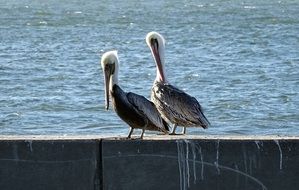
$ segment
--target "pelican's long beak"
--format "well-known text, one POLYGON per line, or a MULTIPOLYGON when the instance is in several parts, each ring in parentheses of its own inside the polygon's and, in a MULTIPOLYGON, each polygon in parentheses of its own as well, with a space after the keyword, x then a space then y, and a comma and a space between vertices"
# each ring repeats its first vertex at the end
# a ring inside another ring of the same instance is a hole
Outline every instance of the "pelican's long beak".
POLYGON ((110 67, 108 67, 106 66, 104 70, 104 81, 105 85, 104 83, 105 87, 105 109, 108 110, 109 108, 109 89, 110 81, 111 73, 110 69, 111 71, 110 67))
POLYGON ((152 39, 150 43, 151 49, 156 63, 158 71, 159 71, 161 81, 165 81, 165 77, 164 75, 163 68, 160 56, 159 49, 159 45, 157 40, 156 39, 152 39))

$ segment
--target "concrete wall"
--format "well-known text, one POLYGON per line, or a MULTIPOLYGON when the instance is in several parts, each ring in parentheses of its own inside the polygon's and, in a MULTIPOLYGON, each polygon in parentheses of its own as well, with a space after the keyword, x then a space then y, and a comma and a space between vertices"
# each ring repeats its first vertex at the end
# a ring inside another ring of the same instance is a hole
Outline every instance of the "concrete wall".
POLYGON ((48 190, 63 190, 67 189, 76 190, 93 190, 100 189, 99 166, 100 163, 99 158, 100 152, 99 147, 99 141, 91 140, 15 140, 2 140, 0 143, 0 190, 33 190, 37 189, 48 190))
POLYGON ((180 189, 223 190, 228 189, 233 190, 280 189, 299 189, 299 139, 295 138, 274 139, 268 138, 239 138, 235 139, 225 138, 198 138, 194 137, 186 139, 178 138, 158 137, 160 138, 149 138, 145 140, 103 139, 92 138, 88 139, 28 139, 0 139, 0 189, 49 189, 95 190, 102 189, 107 190, 132 189, 180 189))

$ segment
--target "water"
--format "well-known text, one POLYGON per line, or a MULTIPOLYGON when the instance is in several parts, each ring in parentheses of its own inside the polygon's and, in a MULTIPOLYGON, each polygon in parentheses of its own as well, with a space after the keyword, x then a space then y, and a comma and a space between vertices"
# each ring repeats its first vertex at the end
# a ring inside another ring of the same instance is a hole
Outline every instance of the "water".
POLYGON ((76 0, 60 1, 49 0, 45 1, 8 1, 0 0, 0 134, 59 134, 63 135, 84 134, 106 134, 125 135, 128 131, 126 124, 120 120, 112 110, 106 111, 104 107, 103 77, 99 64, 100 56, 107 50, 118 49, 120 59, 120 85, 127 91, 131 91, 149 97, 152 84, 155 77, 155 67, 149 50, 144 39, 147 33, 154 30, 163 34, 166 39, 166 68, 169 81, 197 98, 204 108, 206 115, 212 124, 211 128, 207 130, 196 128, 187 129, 188 134, 226 134, 299 135, 299 89, 299 2, 291 0, 282 1, 260 1, 256 0, 246 1, 160 1, 156 0, 146 1, 97 1, 93 0, 83 1, 76 0))

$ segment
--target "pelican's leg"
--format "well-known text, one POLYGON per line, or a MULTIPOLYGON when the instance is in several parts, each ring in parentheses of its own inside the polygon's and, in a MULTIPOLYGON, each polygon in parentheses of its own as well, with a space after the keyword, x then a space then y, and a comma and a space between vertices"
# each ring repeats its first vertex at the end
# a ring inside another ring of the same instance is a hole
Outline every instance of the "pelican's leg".
POLYGON ((133 128, 131 126, 130 129, 129 134, 127 138, 127 139, 131 139, 131 136, 133 132, 133 128))
POLYGON ((185 135, 186 133, 186 127, 184 126, 183 128, 182 135, 185 135))
POLYGON ((142 130, 142 131, 140 139, 143 139, 144 134, 145 130, 145 126, 142 130))
POLYGON ((174 124, 172 132, 171 131, 170 135, 176 135, 175 131, 177 127, 177 124, 174 124))
POLYGON ((145 122, 146 122, 143 128, 142 127, 142 131, 140 139, 144 139, 143 138, 145 131, 146 127, 147 128, 148 123, 147 119, 145 122))

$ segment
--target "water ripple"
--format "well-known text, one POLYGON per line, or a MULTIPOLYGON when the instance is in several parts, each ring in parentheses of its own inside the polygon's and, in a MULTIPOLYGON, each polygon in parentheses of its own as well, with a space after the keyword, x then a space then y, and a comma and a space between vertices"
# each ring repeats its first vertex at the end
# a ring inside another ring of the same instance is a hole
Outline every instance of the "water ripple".
POLYGON ((299 107, 298 42, 299 4, 293 1, 255 1, 245 2, 237 0, 229 3, 225 1, 204 2, 186 1, 128 1, 102 4, 92 0, 85 2, 77 0, 61 2, 51 0, 42 2, 31 0, 29 4, 14 0, 1 3, 0 12, 0 24, 1 28, 0 45, 0 134, 104 134, 127 135, 128 127, 112 110, 106 111, 104 105, 103 77, 99 63, 101 54, 107 50, 118 49, 120 59, 120 85, 127 91, 133 91, 149 98, 151 86, 155 77, 155 66, 149 50, 143 39, 148 31, 157 30, 165 36, 167 45, 165 51, 166 68, 169 81, 198 99, 213 126, 208 131, 195 128, 187 129, 190 134, 287 134, 298 135, 299 117, 298 113, 299 107))

